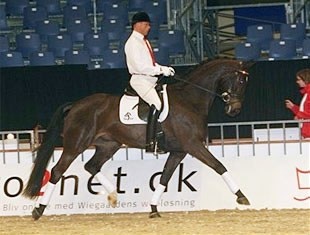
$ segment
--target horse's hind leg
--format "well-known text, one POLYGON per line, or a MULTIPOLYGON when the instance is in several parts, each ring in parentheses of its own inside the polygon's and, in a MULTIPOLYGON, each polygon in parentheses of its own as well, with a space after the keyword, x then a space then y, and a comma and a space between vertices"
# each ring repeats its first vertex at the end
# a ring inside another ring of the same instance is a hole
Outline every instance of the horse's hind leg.
POLYGON ((180 153, 182 152, 174 153, 176 152, 171 152, 167 159, 164 167, 163 172, 160 178, 160 183, 156 188, 151 200, 151 212, 149 216, 151 218, 156 218, 161 216, 157 210, 157 206, 164 191, 168 184, 168 183, 177 167, 184 158, 186 155, 186 153, 180 153))
POLYGON ((108 198, 107 196, 108 201, 112 207, 115 207, 117 202, 117 196, 116 189, 115 185, 110 182, 103 174, 101 171, 100 171, 104 163, 108 161, 121 146, 122 145, 116 142, 108 141, 110 142, 105 142, 99 145, 96 145, 96 149, 95 153, 91 159, 85 164, 85 169, 101 183, 105 190, 108 194, 108 198))
POLYGON ((78 155, 78 153, 73 154, 69 154, 64 148, 64 150, 59 160, 56 165, 52 168, 51 173, 51 177, 45 188, 44 194, 40 197, 38 201, 38 205, 34 208, 32 212, 32 216, 34 220, 38 220, 43 214, 44 211, 50 200, 55 188, 56 184, 60 179, 65 171, 66 171, 73 161, 78 155))

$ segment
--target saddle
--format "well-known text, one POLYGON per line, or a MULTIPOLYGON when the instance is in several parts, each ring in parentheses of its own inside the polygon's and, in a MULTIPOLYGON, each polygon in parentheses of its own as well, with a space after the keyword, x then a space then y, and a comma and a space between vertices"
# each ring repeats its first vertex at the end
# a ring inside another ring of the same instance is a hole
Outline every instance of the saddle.
MULTIPOLYGON (((119 118, 122 123, 127 125, 136 124, 147 124, 147 119, 150 107, 145 101, 139 97, 132 87, 128 86, 125 90, 123 95, 120 100, 119 109, 119 118)), ((159 117, 159 122, 163 122, 168 115, 169 110, 168 97, 166 89, 167 85, 161 85, 157 88, 157 92, 159 89, 159 97, 162 97, 163 101, 162 100, 163 107, 162 111, 159 117)))
MULTIPOLYGON (((148 104, 141 98, 139 96, 136 91, 132 88, 130 84, 129 83, 126 89, 125 87, 124 93, 125 95, 134 97, 138 97, 138 103, 131 109, 133 109, 137 108, 138 112, 138 117, 142 120, 146 122, 147 122, 147 120, 150 108, 149 104, 148 104)), ((162 90, 163 92, 163 88, 162 84, 157 84, 155 88, 159 97, 161 99, 162 105, 163 103, 163 95, 162 90)))

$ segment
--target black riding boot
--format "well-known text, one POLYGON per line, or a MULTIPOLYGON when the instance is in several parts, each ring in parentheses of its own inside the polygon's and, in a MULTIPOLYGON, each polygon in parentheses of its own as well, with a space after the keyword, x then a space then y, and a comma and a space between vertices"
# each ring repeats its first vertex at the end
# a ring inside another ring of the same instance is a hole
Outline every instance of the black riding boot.
POLYGON ((146 134, 146 152, 155 152, 156 142, 155 133, 156 135, 157 123, 159 115, 159 111, 156 109, 154 105, 151 105, 148 117, 148 120, 146 134))

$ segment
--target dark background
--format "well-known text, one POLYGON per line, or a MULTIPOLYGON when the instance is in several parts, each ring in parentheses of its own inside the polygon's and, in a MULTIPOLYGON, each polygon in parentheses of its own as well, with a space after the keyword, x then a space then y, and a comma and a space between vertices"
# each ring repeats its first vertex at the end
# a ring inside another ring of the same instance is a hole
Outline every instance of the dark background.
POLYGON ((290 1, 288 0, 208 0, 207 2, 207 6, 212 7, 223 7, 241 5, 254 5, 258 4, 261 5, 265 4, 282 3, 286 3, 290 1))
MULTIPOLYGON (((69 101, 75 101, 91 94, 101 92, 117 94, 121 94, 127 85, 129 78, 127 69, 87 70, 86 66, 74 65, 63 65, 65 66, 37 67, 3 68, 0 71, 0 89, 1 93, 0 108, 0 130, 4 131, 11 130, 30 130, 39 123, 45 129, 51 116, 58 106, 69 101)), ((284 100, 288 98, 297 103, 300 102, 301 96, 295 81, 295 75, 298 70, 305 68, 310 68, 310 60, 291 60, 289 61, 262 61, 258 62, 251 68, 249 81, 244 103, 244 106, 240 115, 234 118, 226 116, 223 111, 223 103, 220 99, 216 99, 210 113, 209 123, 241 122, 256 121, 289 120, 293 119, 293 114, 284 107, 284 100)), ((190 68, 186 66, 175 67, 177 73, 181 74, 190 68)))

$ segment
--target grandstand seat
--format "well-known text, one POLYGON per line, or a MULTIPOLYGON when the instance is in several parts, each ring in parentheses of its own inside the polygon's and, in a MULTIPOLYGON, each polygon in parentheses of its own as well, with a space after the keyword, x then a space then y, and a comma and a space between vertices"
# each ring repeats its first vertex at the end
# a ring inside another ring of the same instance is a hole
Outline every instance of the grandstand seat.
POLYGON ((129 24, 129 20, 127 4, 124 2, 114 3, 116 2, 112 2, 108 4, 105 4, 103 11, 103 14, 104 20, 119 20, 123 21, 125 25, 127 25, 129 24))
POLYGON ((148 13, 152 22, 152 26, 153 24, 154 23, 163 24, 167 24, 167 7, 166 2, 162 1, 147 1, 144 3, 143 10, 148 13))
POLYGON ((111 68, 124 68, 126 67, 124 51, 122 50, 112 49, 108 49, 104 51, 103 56, 103 61, 104 67, 111 68))
POLYGON ((6 52, 10 50, 9 40, 7 36, 3 35, 1 35, 0 38, 0 52, 6 52))
POLYGON ((64 58, 65 54, 65 51, 70 50, 73 48, 73 43, 70 35, 66 34, 61 34, 57 35, 52 35, 48 36, 48 47, 47 45, 48 50, 53 52, 56 58, 64 58))
POLYGON ((270 43, 273 39, 273 33, 272 26, 267 24, 261 24, 259 25, 251 25, 247 27, 247 33, 246 38, 247 42, 255 43, 259 44, 262 50, 264 51, 268 51, 269 49, 270 43))
POLYGON ((281 60, 282 59, 294 59, 296 56, 297 55, 296 50, 296 44, 295 40, 273 40, 270 44, 269 55, 269 59, 281 60))
POLYGON ((164 48, 158 47, 154 47, 153 50, 156 60, 157 63, 162 65, 166 65, 170 64, 170 59, 168 50, 167 50, 164 48))
POLYGON ((165 47, 169 52, 169 56, 174 56, 183 55, 186 53, 185 52, 184 31, 180 30, 160 30, 159 33, 158 42, 160 47, 165 47))
POLYGON ((106 63, 105 65, 103 61, 93 61, 91 60, 88 65, 87 68, 89 70, 102 69, 106 69, 110 68, 106 63))
POLYGON ((84 35, 90 33, 92 29, 91 30, 91 25, 87 18, 83 19, 76 19, 73 21, 67 24, 67 33, 71 35, 71 40, 72 38, 73 43, 80 43, 84 41, 84 35))
POLYGON ((16 35, 16 51, 18 51, 22 53, 23 57, 28 58, 32 52, 41 50, 41 42, 39 34, 35 33, 21 33, 16 35))
POLYGON ((46 51, 38 51, 30 54, 29 61, 29 65, 32 66, 49 66, 56 65, 55 57, 53 53, 54 52, 46 51))
POLYGON ((40 36, 41 42, 43 43, 47 43, 48 39, 48 36, 53 35, 58 35, 60 32, 60 27, 58 22, 57 21, 49 20, 44 20, 36 23, 35 30, 40 36))
POLYGON ((6 31, 10 30, 9 26, 8 25, 7 19, 5 17, 4 19, 0 19, 0 30, 2 31, 6 31))
POLYGON ((104 49, 105 50, 109 48, 109 43, 108 38, 106 33, 102 32, 103 33, 90 33, 85 35, 84 42, 84 50, 86 50, 88 51, 90 56, 93 57, 98 57, 103 56, 104 49))
POLYGON ((65 5, 63 9, 63 26, 66 27, 69 23, 74 21, 77 19, 86 19, 87 17, 86 9, 82 6, 74 5, 65 5))
POLYGON ((282 24, 280 27, 280 39, 283 40, 296 40, 296 45, 297 49, 301 49, 303 41, 306 36, 306 28, 304 23, 298 23, 296 24, 282 24))
POLYGON ((235 47, 235 58, 239 60, 246 61, 257 60, 260 58, 261 52, 260 48, 258 44, 249 42, 244 42, 246 43, 238 43, 235 47))
POLYGON ((67 64, 84 64, 88 65, 90 62, 90 57, 88 51, 84 50, 69 50, 65 52, 64 63, 67 64))
POLYGON ((310 38, 307 38, 303 40, 302 49, 302 55, 305 56, 309 56, 310 58, 310 38))
POLYGON ((5 5, 0 5, 0 30, 3 31, 9 30, 7 19, 5 7, 5 5))
POLYGON ((29 6, 30 4, 29 0, 8 0, 10 1, 6 1, 6 11, 7 15, 12 16, 23 16, 24 8, 29 6))
POLYGON ((126 23, 123 20, 119 19, 113 19, 109 20, 103 20, 101 24, 101 31, 107 33, 109 41, 112 42, 119 41, 122 39, 122 35, 124 34, 126 29, 125 27, 126 23))
POLYGON ((5 5, 0 5, 0 19, 5 19, 6 18, 6 14, 5 5))
POLYGON ((144 9, 145 1, 146 0, 128 0, 128 9, 130 12, 134 12, 141 11, 144 9))
POLYGON ((38 6, 45 7, 49 16, 57 15, 61 15, 62 13, 61 5, 59 0, 36 0, 37 7, 38 6))
POLYGON ((21 52, 15 51, 9 51, 7 52, 0 52, 0 67, 19 67, 24 66, 24 63, 23 58, 21 52))
POLYGON ((88 0, 67 0, 67 4, 70 5, 75 5, 80 6, 85 8, 86 13, 90 13, 93 12, 93 7, 92 2, 94 1, 88 0))
POLYGON ((48 19, 48 14, 46 9, 45 8, 45 7, 38 6, 36 7, 29 6, 24 8, 23 21, 23 25, 24 29, 34 29, 36 25, 36 22, 48 19))

